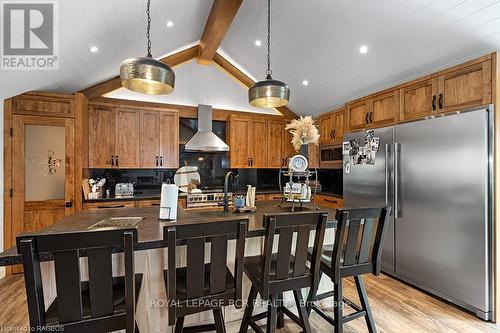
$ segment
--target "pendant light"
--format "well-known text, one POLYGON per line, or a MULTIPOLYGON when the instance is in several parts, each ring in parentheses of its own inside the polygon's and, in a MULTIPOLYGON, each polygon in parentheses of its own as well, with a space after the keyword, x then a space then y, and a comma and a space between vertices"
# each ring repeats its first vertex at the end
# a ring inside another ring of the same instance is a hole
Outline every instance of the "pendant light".
POLYGON ((268 0, 267 25, 268 32, 267 37, 267 62, 266 79, 256 83, 248 90, 249 104, 255 107, 273 108, 287 105, 290 95, 289 87, 283 82, 272 79, 271 75, 272 73, 270 63, 270 53, 271 31, 271 5, 270 0, 268 0))
POLYGON ((151 54, 150 25, 151 25, 150 10, 150 0, 147 0, 147 31, 146 35, 147 39, 147 57, 141 57, 131 58, 122 62, 120 69, 120 74, 122 86, 128 89, 139 93, 155 95, 163 95, 172 93, 174 89, 175 79, 175 75, 172 69, 167 65, 153 58, 151 54))

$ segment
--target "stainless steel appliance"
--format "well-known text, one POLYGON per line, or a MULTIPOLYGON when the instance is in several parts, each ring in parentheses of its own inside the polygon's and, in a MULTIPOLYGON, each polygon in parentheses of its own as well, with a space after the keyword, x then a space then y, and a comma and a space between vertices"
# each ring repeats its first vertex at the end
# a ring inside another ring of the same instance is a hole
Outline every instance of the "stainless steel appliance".
POLYGON ((132 183, 117 183, 115 186, 115 197, 132 197, 134 194, 134 184, 132 183))
MULTIPOLYGON (((187 193, 187 209, 198 208, 207 208, 224 207, 224 194, 222 191, 220 192, 193 193, 187 193)), ((232 195, 231 191, 228 195, 228 199, 229 205, 232 205, 232 195)))
POLYGON ((342 169, 342 145, 331 145, 329 146, 322 146, 320 149, 320 168, 325 168, 342 169))
MULTIPOLYGON (((380 138, 380 146, 374 165, 351 165, 349 174, 344 171, 343 178, 344 206, 357 207, 390 204, 393 208, 388 235, 385 241, 382 259, 383 270, 388 273, 475 313, 479 317, 486 320, 492 320, 492 246, 493 174, 492 168, 493 136, 493 105, 488 107, 431 119, 422 120, 374 130, 375 136, 380 138)), ((345 135, 344 140, 358 139, 364 142, 364 131, 345 135)), ((349 158, 345 154, 344 164, 349 158)))

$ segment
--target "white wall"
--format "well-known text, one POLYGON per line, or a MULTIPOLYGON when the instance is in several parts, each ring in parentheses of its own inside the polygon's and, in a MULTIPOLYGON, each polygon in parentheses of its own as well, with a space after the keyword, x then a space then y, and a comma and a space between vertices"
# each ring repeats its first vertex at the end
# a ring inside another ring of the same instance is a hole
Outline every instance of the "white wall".
MULTIPOLYGON (((2 189, 0 192, 0 217, 1 221, 0 226, 0 252, 4 251, 3 250, 4 239, 3 234, 3 195, 4 191, 3 190, 4 186, 3 181, 4 180, 3 175, 3 150, 0 156, 0 189, 2 189)), ((0 146, 3 147, 3 134, 4 114, 3 115, 4 107, 4 100, 0 99, 0 131, 2 135, 0 135, 0 146)), ((4 267, 0 267, 0 279, 5 275, 4 267)))

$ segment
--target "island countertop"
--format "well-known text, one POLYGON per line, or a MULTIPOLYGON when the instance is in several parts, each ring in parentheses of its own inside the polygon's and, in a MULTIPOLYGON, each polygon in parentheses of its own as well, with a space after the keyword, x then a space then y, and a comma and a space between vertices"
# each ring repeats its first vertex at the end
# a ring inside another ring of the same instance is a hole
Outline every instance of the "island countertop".
MULTIPOLYGON (((262 201, 256 203, 257 208, 256 212, 246 213, 225 212, 220 209, 188 210, 178 207, 178 218, 174 221, 162 221, 158 219, 159 213, 159 207, 136 208, 126 208, 80 211, 64 218, 58 222, 40 231, 44 233, 66 232, 86 230, 91 226, 106 218, 119 217, 143 217, 144 219, 137 225, 138 243, 134 250, 138 251, 164 247, 168 244, 163 239, 163 227, 167 225, 173 226, 181 224, 214 223, 231 220, 248 220, 248 232, 247 237, 258 237, 264 235, 263 218, 264 214, 276 214, 290 212, 290 205, 283 205, 286 207, 277 207, 278 203, 274 201, 262 201)), ((0 253, 0 266, 14 265, 22 263, 21 256, 17 253, 17 249, 14 247, 0 253)), ((328 214, 328 221, 327 228, 336 227, 335 211, 329 208, 321 207, 317 212, 323 212, 328 214)), ((302 208, 296 207, 295 214, 315 211, 309 204, 302 208)), ((41 261, 52 260, 52 256, 41 256, 41 261)))

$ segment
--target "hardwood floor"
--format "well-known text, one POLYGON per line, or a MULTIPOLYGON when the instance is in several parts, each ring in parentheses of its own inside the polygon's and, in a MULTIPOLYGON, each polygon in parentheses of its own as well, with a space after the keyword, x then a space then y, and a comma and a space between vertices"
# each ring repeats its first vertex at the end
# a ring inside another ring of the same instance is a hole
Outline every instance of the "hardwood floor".
MULTIPOLYGON (((485 322, 449 304, 443 302, 387 276, 376 277, 366 276, 365 281, 372 310, 379 333, 438 333, 479 333, 500 332, 500 326, 485 322)), ((26 327, 28 320, 23 278, 19 275, 4 278, 0 280, 0 332, 14 332, 16 328, 26 327)), ((318 332, 333 332, 333 328, 320 318, 317 314, 313 313, 311 320, 313 331, 318 332)), ((363 319, 358 319, 349 323, 345 327, 344 332, 349 333, 368 332, 363 319)), ((347 279, 345 285, 344 293, 350 299, 357 302, 355 286, 353 280, 347 279)), ((284 328, 278 331, 281 333, 294 333, 299 332, 299 327, 287 319, 284 328)), ((232 323, 227 325, 228 332, 237 332, 239 323, 232 323)))

